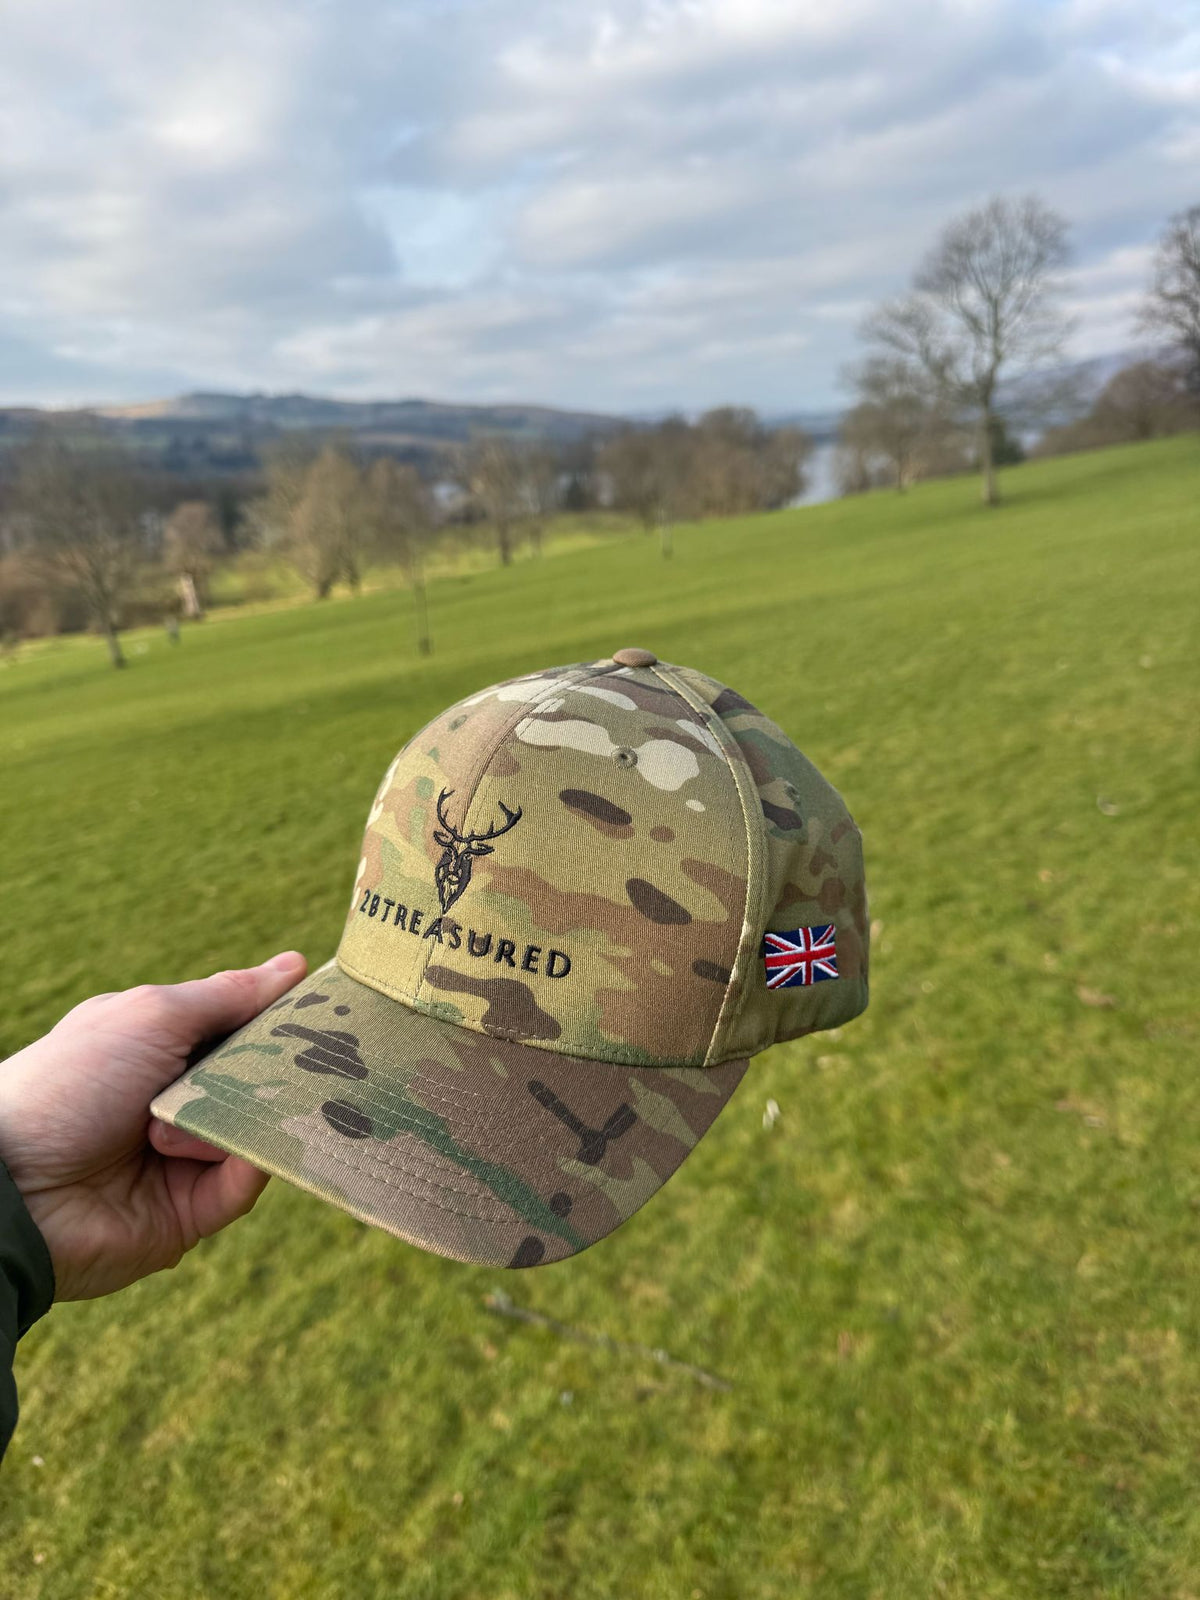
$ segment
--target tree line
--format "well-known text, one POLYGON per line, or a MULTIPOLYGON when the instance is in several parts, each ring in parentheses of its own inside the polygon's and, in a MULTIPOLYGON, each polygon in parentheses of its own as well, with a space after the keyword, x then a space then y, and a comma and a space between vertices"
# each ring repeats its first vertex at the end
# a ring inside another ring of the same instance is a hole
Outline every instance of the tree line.
POLYGON ((425 585, 430 554, 441 539, 475 532, 492 540, 498 563, 508 566, 522 541, 537 555, 548 523, 562 512, 604 507, 622 511, 660 533, 662 554, 670 556, 672 523, 786 505, 801 492, 811 441, 796 428, 770 429, 752 411, 722 407, 691 422, 679 416, 589 441, 556 447, 485 434, 449 455, 435 481, 387 454, 370 458, 346 440, 297 438, 269 456, 261 485, 233 517, 219 518, 209 500, 191 496, 164 510, 148 503, 148 490, 131 458, 105 434, 47 429, 10 455, 0 504, 0 639, 88 626, 104 637, 114 666, 126 664, 119 636, 124 626, 162 616, 177 639, 177 620, 203 616, 214 571, 237 550, 250 548, 290 564, 319 601, 341 584, 357 592, 368 567, 399 566, 413 597, 416 644, 423 655, 433 648, 425 585))
POLYGON ((1070 380, 1059 373, 1039 386, 1035 378, 1061 360, 1070 324, 1062 306, 1063 272, 1069 258, 1066 220, 1035 196, 1015 200, 998 197, 948 224, 916 271, 908 294, 876 307, 860 329, 866 354, 844 377, 856 400, 839 427, 838 472, 843 493, 891 484, 900 491, 919 478, 977 469, 985 504, 998 502, 996 467, 1022 454, 1008 427, 1012 418, 1044 423, 1039 454, 1150 437, 1200 426, 1200 204, 1172 217, 1159 241, 1137 324, 1156 347, 1154 355, 1113 376, 1084 418, 1045 427, 1045 420, 1073 407, 1070 380), (1002 385, 1013 380, 1019 385, 1006 401, 1002 385))
POLYGON ((677 415, 650 427, 627 430, 606 444, 599 463, 610 484, 613 503, 635 517, 646 532, 658 531, 662 555, 669 559, 673 552, 672 530, 675 523, 781 508, 796 501, 806 485, 805 465, 813 449, 813 441, 799 427, 765 427, 752 409, 724 407, 708 411, 693 425, 677 415))

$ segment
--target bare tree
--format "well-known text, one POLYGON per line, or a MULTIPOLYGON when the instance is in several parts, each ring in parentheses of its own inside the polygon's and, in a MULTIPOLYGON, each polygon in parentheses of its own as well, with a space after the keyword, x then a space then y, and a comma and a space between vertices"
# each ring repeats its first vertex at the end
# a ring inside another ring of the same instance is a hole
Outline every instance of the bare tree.
POLYGON ((1135 363, 1117 372, 1107 383, 1085 416, 1046 431, 1038 443, 1036 455, 1051 456, 1123 443, 1141 441, 1180 433, 1200 426, 1200 394, 1189 393, 1184 372, 1177 367, 1148 361, 1135 363))
POLYGON ((543 536, 546 524, 559 509, 561 501, 559 463, 553 450, 548 445, 530 445, 520 452, 518 462, 519 497, 523 504, 530 541, 536 554, 541 555, 543 536))
POLYGON ((372 465, 364 488, 372 551, 382 559, 398 561, 403 569, 413 596, 418 651, 423 656, 433 652, 428 615, 425 570, 426 556, 435 525, 433 497, 414 466, 401 464, 389 457, 382 457, 372 465))
POLYGON ((1195 205, 1171 218, 1159 241, 1153 265, 1151 286, 1138 321, 1142 330, 1165 341, 1180 357, 1188 390, 1200 397, 1200 205, 1195 205))
POLYGON ((697 434, 682 417, 671 417, 661 422, 655 431, 654 443, 658 493, 657 515, 661 555, 669 560, 673 555, 673 530, 676 523, 698 514, 696 458, 697 434))
POLYGON ((863 333, 872 344, 919 366, 950 408, 970 421, 975 431, 985 504, 997 503, 993 450, 998 386, 1004 374, 1032 369, 1060 353, 1068 325, 1059 308, 1057 274, 1068 258, 1065 220, 1032 195, 1018 201, 998 197, 949 224, 915 276, 913 291, 906 299, 881 306, 868 320, 863 333))
POLYGON ((514 531, 525 510, 518 453, 510 442, 497 436, 478 436, 459 455, 460 476, 469 496, 494 531, 501 565, 510 565, 513 553, 514 531))
POLYGON ((696 424, 693 445, 693 509, 698 515, 727 516, 757 510, 775 509, 791 503, 804 487, 804 466, 813 444, 803 430, 793 427, 769 428, 751 408, 720 407, 705 413, 696 424))
POLYGON ((590 434, 576 440, 559 442, 555 451, 558 468, 557 500, 560 508, 572 511, 593 510, 600 502, 600 480, 598 472, 604 435, 590 434))
POLYGON ((207 598, 207 581, 223 548, 222 533, 207 502, 202 500, 183 501, 171 512, 165 527, 163 549, 164 562, 177 581, 183 617, 193 619, 202 617, 207 598))
POLYGON ((268 491, 259 514, 269 531, 272 542, 277 543, 314 591, 315 599, 326 599, 337 582, 346 581, 356 590, 360 583, 359 563, 365 528, 361 475, 355 462, 343 450, 329 444, 307 465, 298 453, 279 456, 268 467, 268 491))
POLYGON ((938 438, 945 436, 950 426, 945 407, 924 368, 911 359, 891 354, 874 355, 848 372, 847 379, 859 399, 839 427, 839 443, 845 447, 845 470, 864 487, 871 487, 885 477, 901 492, 920 475, 923 463, 938 438))
POLYGON ((1185 373, 1172 366, 1148 361, 1135 363, 1117 372, 1108 382, 1095 401, 1090 419, 1097 432, 1110 442, 1137 441, 1176 434, 1200 426, 1200 390, 1190 390, 1185 373))
POLYGON ((698 421, 691 464, 691 493, 696 511, 702 516, 730 516, 757 506, 759 464, 758 457, 762 434, 757 416, 750 409, 728 406, 707 411, 698 421))
POLYGON ((302 439, 290 437, 273 446, 265 455, 265 492, 248 506, 246 517, 251 533, 252 542, 269 551, 276 551, 291 559, 290 543, 294 519, 304 494, 308 473, 315 457, 315 450, 302 439))
POLYGON ((57 631, 59 618, 54 613, 54 597, 48 594, 41 576, 24 555, 14 552, 0 554, 0 652, 13 652, 22 639, 40 630, 38 624, 45 619, 47 631, 57 631))
POLYGON ((652 531, 660 521, 664 491, 656 430, 645 428, 630 428, 613 437, 605 443, 599 454, 600 469, 610 484, 613 503, 637 518, 646 534, 652 531))
POLYGON ((84 600, 90 620, 105 639, 114 668, 126 665, 120 642, 121 613, 144 559, 144 538, 138 516, 133 478, 128 460, 100 436, 77 437, 70 443, 48 431, 23 448, 17 469, 16 502, 25 533, 30 562, 48 584, 65 583, 76 588, 84 600))
POLYGON ((695 426, 692 443, 691 494, 693 513, 704 516, 729 516, 755 510, 775 509, 789 503, 803 490, 804 464, 813 445, 799 428, 768 428, 751 408, 720 407, 703 414, 695 426))
POLYGON ((839 431, 833 455, 833 475, 839 496, 845 497, 865 493, 880 486, 875 461, 864 445, 843 427, 839 431))
POLYGON ((682 417, 669 417, 653 427, 629 430, 606 442, 600 462, 610 481, 614 504, 636 516, 647 534, 658 528, 663 557, 673 554, 672 528, 675 521, 701 514, 702 483, 697 468, 697 430, 682 417))
POLYGON ((752 410, 724 406, 707 412, 694 424, 673 416, 650 428, 630 429, 606 442, 599 461, 611 484, 613 503, 637 516, 646 532, 658 527, 663 557, 671 557, 673 524, 687 518, 730 515, 787 505, 803 490, 805 465, 813 443, 800 428, 767 428, 752 410))
POLYGON ((767 510, 788 506, 804 492, 807 482, 806 468, 814 448, 813 439, 802 429, 793 425, 768 429, 758 448, 758 471, 757 504, 759 508, 767 510))

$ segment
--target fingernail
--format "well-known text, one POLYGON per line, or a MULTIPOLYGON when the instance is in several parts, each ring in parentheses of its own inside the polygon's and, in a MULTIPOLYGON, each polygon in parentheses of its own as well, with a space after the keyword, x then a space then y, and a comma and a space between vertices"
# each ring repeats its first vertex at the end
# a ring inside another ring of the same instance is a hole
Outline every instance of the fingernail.
POLYGON ((294 951, 288 951, 275 955, 262 965, 270 970, 283 971, 293 969, 303 964, 305 959, 301 953, 294 951))

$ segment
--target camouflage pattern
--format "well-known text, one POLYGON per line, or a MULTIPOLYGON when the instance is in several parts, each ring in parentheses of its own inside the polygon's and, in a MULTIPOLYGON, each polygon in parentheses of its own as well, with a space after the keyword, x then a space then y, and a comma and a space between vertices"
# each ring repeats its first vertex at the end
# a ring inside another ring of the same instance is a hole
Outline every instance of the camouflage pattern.
POLYGON ((330 964, 308 978, 156 1099, 154 1113, 417 1245, 457 1260, 516 1267, 549 1264, 608 1235, 663 1185, 722 1109, 743 1074, 744 1061, 707 1069, 642 1071, 607 1065, 581 1072, 577 1061, 414 1015, 330 964))
POLYGON ((552 669, 495 686, 457 704, 414 737, 388 768, 371 808, 337 963, 283 1004, 306 1018, 284 1026, 269 1013, 158 1099, 157 1112, 445 1255, 520 1266, 569 1254, 611 1230, 671 1174, 736 1086, 748 1056, 776 1041, 843 1024, 867 1005, 867 914, 860 836, 841 799, 774 723, 734 692, 699 673, 657 662, 602 662, 552 669), (836 930, 839 978, 809 986, 768 990, 762 960, 763 932, 832 923, 836 930), (330 1099, 311 1080, 340 1071, 352 1085, 330 1099))
POLYGON ((869 922, 861 834, 838 794, 776 724, 734 691, 691 669, 670 669, 681 690, 709 710, 722 741, 731 740, 731 770, 749 775, 751 836, 760 858, 755 871, 757 897, 747 907, 747 942, 734 981, 727 1034, 715 1041, 709 1060, 757 1053, 775 1042, 838 1026, 864 1011, 868 1000, 869 922), (835 925, 839 973, 837 982, 774 990, 766 989, 761 960, 761 933, 826 923, 835 925))
POLYGON ((701 675, 668 668, 615 668, 611 662, 545 672, 473 695, 430 724, 393 762, 372 807, 338 961, 345 971, 411 1007, 464 1026, 595 1061, 697 1066, 745 1056, 781 1038, 846 1021, 865 1005, 865 904, 859 835, 838 796, 776 727, 739 696, 701 675), (807 989, 766 990, 759 954, 763 929, 835 922, 843 978, 807 989), (502 826, 490 852, 473 858, 465 887, 444 913, 435 883, 447 815, 461 839, 502 826), (571 970, 556 979, 543 970, 552 948, 568 958, 571 970), (538 972, 523 970, 524 952, 539 947, 538 972), (409 934, 414 909, 420 913, 419 936, 409 934), (498 960, 501 939, 513 945, 506 960, 498 960))

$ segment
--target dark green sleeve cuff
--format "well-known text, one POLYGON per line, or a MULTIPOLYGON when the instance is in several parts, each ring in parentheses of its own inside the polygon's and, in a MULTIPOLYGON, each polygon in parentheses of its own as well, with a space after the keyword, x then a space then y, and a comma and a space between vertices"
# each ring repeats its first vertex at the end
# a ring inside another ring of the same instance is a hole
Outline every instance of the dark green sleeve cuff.
POLYGON ((7 1169, 0 1162, 0 1456, 6 1448, 17 1420, 17 1396, 11 1369, 17 1341, 48 1309, 54 1299, 55 1283, 50 1253, 7 1169))
POLYGON ((23 1199, 4 1164, 0 1161, 0 1279, 5 1280, 12 1298, 12 1328, 18 1339, 49 1309, 54 1299, 55 1281, 51 1257, 42 1235, 28 1212, 23 1199))

